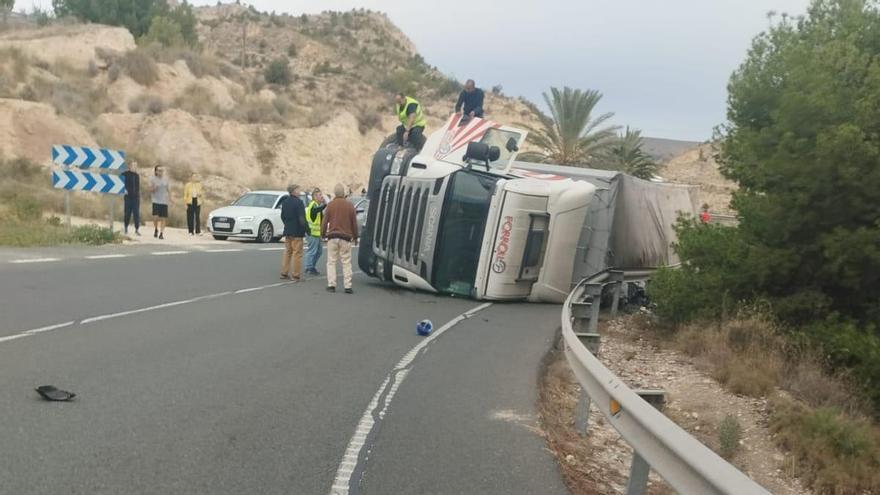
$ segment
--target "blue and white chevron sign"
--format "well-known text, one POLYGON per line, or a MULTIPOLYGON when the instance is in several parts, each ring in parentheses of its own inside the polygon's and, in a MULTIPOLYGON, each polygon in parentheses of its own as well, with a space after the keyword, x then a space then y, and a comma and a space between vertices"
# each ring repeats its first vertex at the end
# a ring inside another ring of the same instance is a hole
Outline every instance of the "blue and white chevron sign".
POLYGON ((53 145, 52 150, 52 159, 55 164, 62 165, 69 167, 86 168, 94 168, 110 170, 121 170, 125 168, 125 154, 123 151, 100 148, 95 148, 65 145, 53 145))
POLYGON ((123 178, 117 175, 77 171, 79 170, 68 169, 70 170, 53 170, 52 175, 53 188, 75 191, 87 191, 121 195, 126 193, 125 184, 123 178))

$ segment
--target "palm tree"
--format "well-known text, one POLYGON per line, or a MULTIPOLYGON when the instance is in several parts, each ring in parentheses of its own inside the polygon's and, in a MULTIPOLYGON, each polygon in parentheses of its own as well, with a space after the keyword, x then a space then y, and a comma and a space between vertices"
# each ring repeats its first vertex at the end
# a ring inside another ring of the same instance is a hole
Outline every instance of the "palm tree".
POLYGON ((614 115, 608 112, 592 119, 593 110, 602 97, 598 91, 573 89, 565 86, 561 91, 557 88, 550 88, 551 95, 543 92, 543 97, 550 110, 550 117, 537 110, 536 114, 541 124, 539 128, 524 126, 529 132, 527 141, 539 150, 520 154, 521 160, 542 163, 554 163, 564 165, 588 166, 603 153, 616 136, 617 126, 600 127, 614 115))
POLYGON ((607 158, 600 168, 605 168, 622 171, 633 176, 647 180, 653 177, 657 169, 657 163, 642 149, 643 143, 640 130, 632 129, 627 126, 624 134, 616 138, 612 145, 608 149, 607 158))

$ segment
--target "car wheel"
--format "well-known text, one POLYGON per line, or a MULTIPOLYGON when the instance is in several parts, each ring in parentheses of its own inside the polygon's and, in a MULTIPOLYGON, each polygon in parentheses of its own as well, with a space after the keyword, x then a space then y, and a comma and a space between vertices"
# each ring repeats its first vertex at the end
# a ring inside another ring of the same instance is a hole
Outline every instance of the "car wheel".
POLYGON ((228 236, 217 235, 213 235, 213 237, 215 240, 224 241, 228 239, 228 236))
POLYGON ((264 220, 260 225, 258 231, 257 241, 261 243, 268 243, 272 241, 274 237, 274 230, 272 224, 268 220, 264 220))

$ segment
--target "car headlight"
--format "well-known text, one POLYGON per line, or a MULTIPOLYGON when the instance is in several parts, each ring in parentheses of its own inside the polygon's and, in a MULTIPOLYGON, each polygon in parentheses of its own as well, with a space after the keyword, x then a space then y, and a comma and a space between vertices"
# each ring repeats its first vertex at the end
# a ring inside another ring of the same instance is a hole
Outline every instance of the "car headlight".
POLYGON ((254 216, 244 216, 242 217, 238 217, 238 220, 242 222, 250 222, 254 220, 254 216))

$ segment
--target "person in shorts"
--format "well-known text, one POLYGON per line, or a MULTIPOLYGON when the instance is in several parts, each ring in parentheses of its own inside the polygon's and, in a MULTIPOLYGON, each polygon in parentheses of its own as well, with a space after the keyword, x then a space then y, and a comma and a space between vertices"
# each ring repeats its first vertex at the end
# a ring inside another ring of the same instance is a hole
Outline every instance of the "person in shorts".
POLYGON ((158 165, 154 167, 154 176, 150 178, 150 185, 152 204, 152 211, 154 227, 154 236, 160 239, 164 239, 164 232, 167 221, 169 204, 171 201, 169 178, 165 175, 164 167, 158 165))

